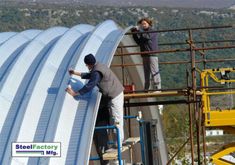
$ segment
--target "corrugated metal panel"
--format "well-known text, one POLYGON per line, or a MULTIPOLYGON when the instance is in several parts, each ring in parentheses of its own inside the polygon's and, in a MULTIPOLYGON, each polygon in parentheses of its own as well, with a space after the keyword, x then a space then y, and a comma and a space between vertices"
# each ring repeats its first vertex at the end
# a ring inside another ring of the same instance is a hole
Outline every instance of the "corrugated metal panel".
MULTIPOLYGON (((91 121, 95 121, 97 115, 98 109, 97 107, 95 112, 94 109, 91 108, 87 110, 86 115, 84 118, 84 122, 82 132, 85 136, 81 136, 80 141, 79 139, 80 144, 77 153, 77 160, 84 160, 80 163, 84 164, 88 164, 88 158, 90 158, 85 156, 90 154, 90 147, 85 147, 87 146, 91 146, 92 139, 95 125, 95 122, 88 122, 91 121), (83 149, 87 148, 86 149, 86 150, 83 149)), ((126 31, 120 29, 116 27, 111 31, 111 32, 107 34, 106 38, 105 38, 100 46, 99 50, 97 51, 96 56, 97 60, 107 65, 108 66, 110 66, 112 60, 117 47, 126 31)), ((97 103, 99 101, 99 97, 95 99, 97 100, 97 103)), ((96 106, 98 105, 93 105, 96 106)))
MULTIPOLYGON (((18 59, 10 71, 8 76, 0 92, 0 100, 1 104, 0 109, 0 122, 1 120, 0 127, 1 135, 0 139, 1 146, 0 151, 1 161, 3 161, 3 164, 8 164, 10 156, 11 158, 10 147, 11 141, 15 140, 17 135, 18 131, 22 131, 22 129, 27 129, 27 125, 26 128, 22 128, 22 120, 25 120, 24 115, 25 109, 19 109, 25 95, 30 95, 30 93, 26 94, 26 90, 28 86, 33 80, 36 81, 36 79, 31 79, 36 76, 36 70, 39 66, 41 62, 49 50, 53 45, 56 39, 65 32, 67 28, 60 27, 56 27, 47 30, 36 37, 33 41, 29 43, 27 47, 23 50, 18 59)), ((28 140, 29 136, 25 136, 24 142, 28 140)), ((31 125, 35 124, 33 120, 31 125)), ((39 100, 42 98, 38 98, 39 100)))
MULTIPOLYGON (((86 147, 91 145, 92 139, 94 126, 95 122, 88 122, 91 121, 95 121, 97 112, 97 107, 99 102, 100 96, 94 93, 90 96, 93 99, 85 100, 81 100, 81 105, 77 108, 77 112, 74 123, 72 133, 71 140, 69 146, 69 151, 67 154, 66 164, 74 164, 76 159, 82 164, 88 164, 88 158, 90 158, 85 155, 89 155, 90 151, 90 147, 86 147), (90 106, 86 108, 87 104, 90 106), (77 125, 79 122, 83 123, 77 125)), ((98 26, 90 38, 87 44, 86 43, 87 48, 92 47, 94 42, 98 45, 97 49, 94 53, 98 61, 106 64, 110 63, 113 55, 111 50, 116 49, 114 46, 117 41, 116 34, 117 32, 120 37, 120 31, 116 25, 111 21, 106 21, 98 26), (103 49, 108 50, 105 52, 98 52, 103 49), (111 34, 113 40, 109 39, 111 34)), ((85 67, 81 67, 80 70, 85 67)), ((88 53, 84 54, 85 55, 88 53)))
MULTIPOLYGON (((95 119, 100 97, 96 89, 80 99, 74 99, 70 96, 65 94, 64 90, 68 82, 72 83, 77 78, 73 77, 71 81, 67 72, 69 65, 78 70, 87 71, 83 59, 86 54, 91 53, 97 55, 97 60, 110 64, 115 48, 120 41, 118 39, 122 33, 113 21, 105 21, 99 25, 90 33, 93 27, 89 25, 80 25, 76 26, 65 33, 67 29, 63 28, 51 28, 37 35, 30 34, 30 39, 19 33, 4 43, 5 47, 10 45, 15 45, 15 49, 23 45, 22 49, 16 54, 14 50, 7 50, 2 48, 2 51, 9 54, 1 59, 3 65, 7 63, 11 64, 11 67, 4 67, 4 74, 7 70, 9 76, 6 76, 4 83, 2 80, 2 88, 0 92, 1 109, 0 116, 2 122, 0 126, 1 130, 0 143, 4 146, 1 151, 1 163, 12 164, 26 163, 31 164, 40 164, 44 163, 57 164, 73 164, 78 161, 88 162, 89 157, 90 147, 86 147, 87 151, 79 147, 83 142, 90 146, 95 122, 87 123, 86 117, 92 116, 93 122, 95 119), (62 157, 56 162, 52 162, 56 159, 47 160, 49 159, 40 159, 16 158, 11 159, 10 154, 10 143, 13 141, 58 141, 62 142, 62 157), (79 157, 81 151, 85 152, 85 157, 79 157), (19 56, 13 63, 13 56, 19 56), (88 129, 84 129, 85 125, 89 125, 88 129), (79 130, 80 134, 74 134, 79 130)), ((86 81, 83 80, 76 86, 80 88, 86 81)))
POLYGON ((86 67, 83 61, 84 56, 89 53, 93 53, 97 56, 97 60, 105 63, 110 64, 113 55, 122 33, 113 21, 105 21, 96 27, 93 31, 89 33, 93 27, 88 25, 80 25, 76 26, 65 33, 67 29, 63 28, 52 28, 45 31, 37 35, 30 34, 28 40, 21 32, 2 44, 2 51, 9 54, 1 59, 2 65, 8 63, 12 65, 11 67, 4 67, 4 71, 10 72, 2 84, 2 88, 0 92, 0 99, 1 103, 0 108, 0 118, 2 122, 0 125, 1 131, 0 142, 2 147, 1 152, 1 163, 8 164, 17 164, 21 163, 36 164, 48 163, 53 164, 75 164, 78 162, 88 163, 90 148, 92 137, 97 110, 100 96, 96 89, 81 98, 74 99, 70 96, 65 94, 64 90, 68 82, 80 81, 74 85, 79 88, 86 82, 83 80, 78 80, 74 76, 71 81, 66 69, 70 66, 74 67, 76 70, 87 71, 86 67), (13 141, 60 141, 62 144, 62 157, 57 159, 41 159, 15 158, 11 159, 10 154, 10 143, 13 141), (16 54, 14 49, 6 49, 10 44, 15 45, 15 49, 23 45, 22 49, 16 54), (17 55, 20 55, 14 64, 13 60, 17 55), (86 153, 82 156, 80 153, 86 153), (85 148, 82 147, 86 144, 85 148))
MULTIPOLYGON (((61 108, 56 105, 61 103, 64 98, 65 94, 64 90, 67 82, 63 85, 63 81, 64 77, 68 77, 67 73, 67 69, 72 59, 77 58, 75 57, 80 55, 75 53, 75 52, 80 46, 84 40, 87 35, 87 33, 93 29, 93 27, 89 25, 79 25, 72 28, 60 38, 60 39, 56 44, 47 61, 37 82, 37 86, 34 87, 38 92, 35 91, 35 96, 31 96, 32 100, 37 100, 38 94, 45 99, 44 101, 38 109, 43 109, 42 110, 35 135, 33 141, 39 141, 37 142, 46 141, 53 141, 53 136, 56 128, 56 124, 58 120, 61 108), (47 73, 47 83, 44 79, 47 73)), ((31 159, 28 164, 40 164, 44 163, 49 160, 41 159, 40 163, 39 163, 39 159, 31 159)))
POLYGON ((17 32, 2 32, 4 33, 0 33, 0 45, 13 36, 17 34, 17 32))
MULTIPOLYGON (((84 121, 88 121, 86 117, 92 115, 90 112, 92 111, 96 111, 97 109, 99 98, 97 91, 93 91, 93 94, 89 93, 81 98, 71 99, 71 96, 67 95, 66 96, 62 107, 61 116, 59 120, 55 137, 54 141, 59 141, 63 143, 62 149, 63 147, 62 155, 61 159, 50 159, 50 164, 74 164, 78 159, 81 164, 86 164, 89 158, 86 155, 84 158, 83 153, 89 150, 90 137, 86 133, 90 133, 91 129, 85 125, 84 121), (85 148, 80 148, 80 144, 85 144, 83 143, 87 144, 85 148), (85 137, 85 141, 82 141, 81 137, 85 137), (82 156, 76 159, 77 155, 82 156), (69 111, 67 110, 69 106, 69 111)), ((112 21, 106 21, 96 27, 92 33, 88 36, 86 41, 79 51, 80 57, 75 65, 75 69, 80 71, 87 72, 88 70, 83 61, 85 55, 91 53, 96 56, 99 49, 105 39, 112 31, 117 30, 116 24, 112 21)), ((73 77, 73 80, 77 81, 76 85, 79 85, 73 88, 81 88, 85 81, 77 78, 78 77, 73 77)), ((106 56, 107 59, 110 56, 106 56)))
POLYGON ((17 60, 18 56, 21 52, 33 38, 37 36, 41 31, 39 30, 27 30, 20 33, 18 33, 10 38, 0 46, 0 55, 1 53, 0 60, 0 91, 6 79, 9 74, 9 72, 14 64, 15 61, 17 60))
MULTIPOLYGON (((42 32, 35 30, 30 30, 15 34, 8 34, 8 39, 2 40, 2 45, 0 45, 0 52, 7 54, 3 58, 0 54, 0 64, 3 73, 9 76, 2 76, 4 81, 0 81, 0 139, 0 164, 50 164, 54 165, 65 164, 79 164, 83 165, 88 164, 94 128, 100 97, 97 87, 91 92, 81 97, 74 98, 64 92, 68 83, 76 89, 80 88, 87 82, 76 77, 70 78, 67 72, 68 67, 72 67, 77 70, 85 72, 88 70, 83 61, 85 55, 89 53, 93 53, 99 61, 109 66, 117 47, 126 31, 121 30, 113 21, 109 20, 94 27, 89 25, 79 25, 69 29, 61 27, 55 27, 42 32), (62 146, 61 158, 43 158, 11 158, 11 150, 10 146, 12 141, 29 142, 61 142, 62 146)), ((0 36, 4 36, 1 32, 0 36)))

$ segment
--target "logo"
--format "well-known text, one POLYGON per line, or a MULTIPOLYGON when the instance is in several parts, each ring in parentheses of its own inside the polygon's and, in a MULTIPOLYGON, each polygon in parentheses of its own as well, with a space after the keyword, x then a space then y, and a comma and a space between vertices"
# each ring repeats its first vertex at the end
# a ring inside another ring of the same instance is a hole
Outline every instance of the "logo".
POLYGON ((12 156, 15 157, 60 157, 61 155, 61 143, 34 143, 24 142, 18 143, 14 142, 16 143, 12 143, 12 156))

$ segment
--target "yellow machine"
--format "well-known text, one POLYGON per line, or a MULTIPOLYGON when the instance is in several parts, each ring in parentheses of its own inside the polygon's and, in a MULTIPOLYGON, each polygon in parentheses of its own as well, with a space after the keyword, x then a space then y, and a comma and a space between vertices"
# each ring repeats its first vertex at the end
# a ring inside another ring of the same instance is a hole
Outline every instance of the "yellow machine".
MULTIPOLYGON (((204 121, 204 126, 209 127, 219 128, 231 133, 235 134, 235 107, 233 104, 233 96, 235 93, 235 88, 232 88, 230 84, 235 83, 235 77, 230 79, 230 74, 235 74, 235 68, 222 68, 218 69, 207 69, 201 72, 202 102, 202 106, 204 121), (208 85, 210 84, 217 85, 217 87, 212 87, 208 85), (230 105, 226 105, 226 103, 230 103, 230 105)), ((223 156, 228 155, 235 152, 235 143, 231 143, 223 147, 222 149, 211 156, 211 161, 217 165, 230 165, 235 163, 225 161, 227 160, 222 159, 223 156)))

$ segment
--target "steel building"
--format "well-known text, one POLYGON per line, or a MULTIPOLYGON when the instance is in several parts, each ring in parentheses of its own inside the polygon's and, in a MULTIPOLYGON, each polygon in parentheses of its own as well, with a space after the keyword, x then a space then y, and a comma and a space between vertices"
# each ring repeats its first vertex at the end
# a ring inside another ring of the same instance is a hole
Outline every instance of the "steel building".
MULTIPOLYGON (((128 28, 124 30, 119 27, 110 19, 94 27, 90 25, 82 24, 70 28, 62 27, 53 27, 46 30, 41 30, 33 29, 20 32, 6 32, 0 33, 0 147, 0 164, 49 164, 53 165, 66 164, 79 164, 83 165, 88 164, 91 149, 92 139, 97 111, 100 99, 100 95, 97 89, 81 97, 74 98, 65 93, 65 89, 69 83, 73 88, 77 89, 81 88, 85 81, 75 77, 70 78, 67 69, 71 68, 82 71, 88 71, 83 61, 85 55, 91 53, 95 55, 98 61, 110 66, 114 55, 119 44, 134 42, 124 34, 130 29, 128 28), (61 158, 47 158, 11 157, 11 142, 61 142, 61 158)), ((136 86, 143 86, 143 70, 137 67, 128 69, 132 79, 138 82, 136 86)), ((158 124, 159 139, 159 144, 163 151, 162 161, 167 162, 164 140, 161 131, 161 124, 158 124)), ((149 117, 159 119, 159 113, 147 106, 149 117)), ((134 62, 140 61, 140 57, 128 57, 134 62)), ((120 73, 114 69, 115 73, 120 76, 120 73)))

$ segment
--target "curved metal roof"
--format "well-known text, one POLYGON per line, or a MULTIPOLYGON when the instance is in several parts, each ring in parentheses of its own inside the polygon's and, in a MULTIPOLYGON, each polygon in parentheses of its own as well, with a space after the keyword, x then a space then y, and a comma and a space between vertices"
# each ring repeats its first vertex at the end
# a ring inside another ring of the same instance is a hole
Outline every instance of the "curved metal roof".
MULTIPOLYGON (((27 30, 20 33, 13 35, 9 31, 9 33, 11 37, 0 45, 0 55, 1 53, 0 60, 0 81, 6 75, 8 75, 8 72, 12 69, 10 69, 13 65, 21 51, 26 47, 29 42, 41 32, 40 30, 27 30)), ((1 81, 0 85, 3 84, 3 81, 1 81)), ((0 34, 1 36, 1 32, 0 34)))
MULTIPOLYGON (((17 33, 15 32, 8 32, 0 33, 0 147, 0 164, 14 164, 19 165, 26 164, 30 165, 35 164, 39 165, 44 164, 58 165, 63 164, 78 164, 85 165, 89 163, 89 159, 93 134, 100 98, 101 96, 96 88, 86 95, 73 98, 64 91, 68 84, 72 86, 75 90, 80 88, 87 82, 77 77, 70 77, 67 71, 69 67, 84 72, 88 71, 83 61, 85 55, 91 53, 95 55, 98 61, 110 66, 112 59, 117 47, 123 38, 127 41, 124 35, 130 28, 124 30, 120 28, 110 19, 94 27, 90 25, 82 24, 70 28, 62 27, 53 27, 44 31, 32 29, 17 33), (61 158, 53 158, 11 157, 11 142, 61 142, 61 158)), ((143 73, 136 73, 140 80, 143 73)), ((143 86, 143 81, 139 81, 138 84, 143 86)), ((133 61, 138 57, 131 57, 133 61)), ((163 162, 166 162, 163 156, 163 162)))
POLYGON ((66 70, 71 67, 77 70, 84 71, 88 71, 83 61, 85 55, 89 53, 93 53, 99 61, 105 64, 110 65, 112 59, 115 51, 125 32, 125 30, 120 29, 113 21, 109 20, 95 26, 80 24, 69 29, 64 27, 54 27, 44 31, 38 30, 28 30, 18 33, 0 33, 0 108, 0 164, 78 164, 88 164, 93 132, 95 122, 89 121, 95 121, 100 98, 100 95, 95 88, 92 92, 75 99, 69 95, 65 93, 64 89, 69 84, 76 89, 80 88, 85 82, 77 77, 70 78, 66 70), (45 158, 11 157, 11 142, 33 142, 61 142, 61 157, 55 159, 45 158))
POLYGON ((4 32, 0 33, 0 45, 13 36, 17 34, 16 32, 4 32))

